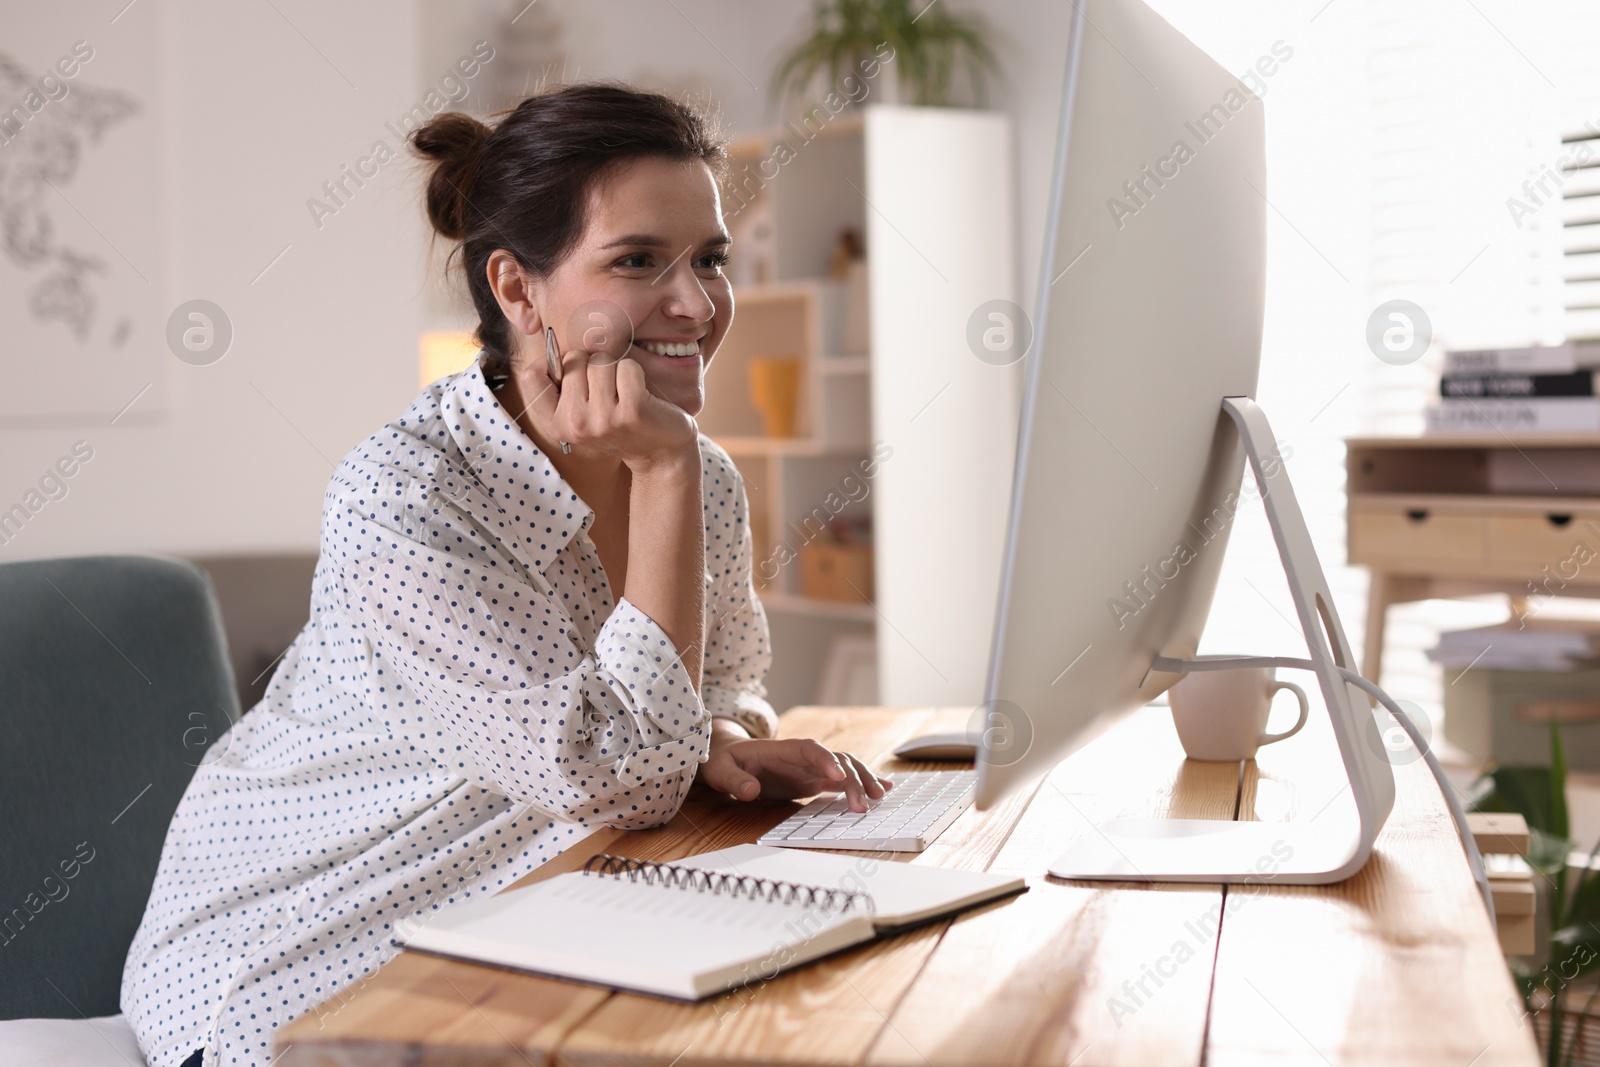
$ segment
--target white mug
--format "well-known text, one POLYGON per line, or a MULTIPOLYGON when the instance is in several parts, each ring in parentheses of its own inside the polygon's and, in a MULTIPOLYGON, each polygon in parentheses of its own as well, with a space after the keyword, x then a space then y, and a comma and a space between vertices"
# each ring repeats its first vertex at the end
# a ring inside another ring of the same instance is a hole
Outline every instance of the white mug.
POLYGON ((1309 711, 1306 693, 1292 682, 1276 681, 1272 667, 1188 672, 1170 688, 1168 696, 1177 731, 1184 749, 1190 759, 1214 761, 1239 761, 1253 758, 1259 747, 1293 736, 1306 724, 1309 711), (1280 689, 1290 690, 1297 697, 1300 707, 1298 722, 1289 730, 1275 734, 1265 733, 1273 698, 1280 689))

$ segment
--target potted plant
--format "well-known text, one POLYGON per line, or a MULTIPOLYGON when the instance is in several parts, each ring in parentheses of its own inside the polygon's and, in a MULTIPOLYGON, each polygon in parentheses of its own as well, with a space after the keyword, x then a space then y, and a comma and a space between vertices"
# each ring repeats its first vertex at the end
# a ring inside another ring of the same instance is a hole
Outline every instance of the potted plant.
POLYGON ((985 39, 988 31, 982 18, 951 13, 948 4, 931 0, 815 0, 810 34, 781 59, 770 89, 774 104, 788 92, 803 93, 819 72, 826 72, 829 86, 844 94, 844 79, 853 74, 859 79, 867 60, 885 61, 895 75, 882 83, 884 101, 936 106, 945 105, 957 63, 964 65, 980 103, 985 97, 985 72, 995 72, 999 66, 985 39))
POLYGON ((1570 863, 1573 848, 1566 795, 1566 762, 1559 727, 1551 720, 1551 766, 1499 766, 1486 771, 1474 785, 1468 804, 1473 810, 1520 813, 1530 827, 1528 861, 1535 871, 1539 894, 1538 908, 1548 919, 1548 938, 1533 957, 1513 957, 1510 964, 1526 1003, 1527 1018, 1544 1031, 1544 1050, 1548 1067, 1569 1067, 1582 1039, 1582 1027, 1596 996, 1589 996, 1578 1012, 1571 1043, 1565 1043, 1567 1023, 1573 1013, 1570 987, 1575 980, 1600 968, 1600 878, 1593 870, 1600 843, 1589 853, 1588 863, 1576 868, 1570 863))

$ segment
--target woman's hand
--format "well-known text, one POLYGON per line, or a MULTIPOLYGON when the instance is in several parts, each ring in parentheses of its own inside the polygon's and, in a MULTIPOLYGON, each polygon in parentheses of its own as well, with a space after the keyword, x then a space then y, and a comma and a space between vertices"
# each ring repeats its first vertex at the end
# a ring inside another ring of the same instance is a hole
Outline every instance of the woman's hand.
POLYGON ((823 792, 843 790, 852 811, 866 812, 868 799, 882 799, 893 783, 874 774, 858 758, 848 753, 832 751, 813 739, 753 739, 736 723, 720 718, 713 719, 710 757, 699 769, 698 780, 708 787, 741 800, 801 798, 823 792))
POLYGON ((517 370, 519 394, 526 398, 541 430, 554 439, 596 451, 614 453, 636 473, 683 454, 697 454, 698 427, 694 417, 649 390, 643 366, 635 359, 576 348, 561 355, 562 378, 558 387, 548 377, 542 336, 537 343, 541 357, 524 359, 517 370))

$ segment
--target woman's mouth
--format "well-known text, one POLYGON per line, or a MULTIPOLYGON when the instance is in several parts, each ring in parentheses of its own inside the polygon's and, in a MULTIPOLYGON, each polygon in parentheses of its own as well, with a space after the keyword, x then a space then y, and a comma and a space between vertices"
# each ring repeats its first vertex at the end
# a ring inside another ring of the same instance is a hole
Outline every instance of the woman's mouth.
POLYGON ((654 354, 668 358, 679 359, 698 358, 700 354, 700 348, 698 340, 692 340, 685 342, 674 342, 646 340, 634 340, 635 345, 654 354))

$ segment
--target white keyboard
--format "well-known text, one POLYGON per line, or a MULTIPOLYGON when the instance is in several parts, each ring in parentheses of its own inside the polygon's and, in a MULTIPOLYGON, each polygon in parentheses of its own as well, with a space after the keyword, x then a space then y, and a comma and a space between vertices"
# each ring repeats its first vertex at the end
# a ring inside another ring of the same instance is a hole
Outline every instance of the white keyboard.
POLYGON ((881 800, 868 800, 867 812, 851 811, 844 793, 816 798, 758 840, 761 844, 772 846, 871 851, 922 851, 972 803, 977 770, 963 770, 883 774, 896 784, 881 800))

